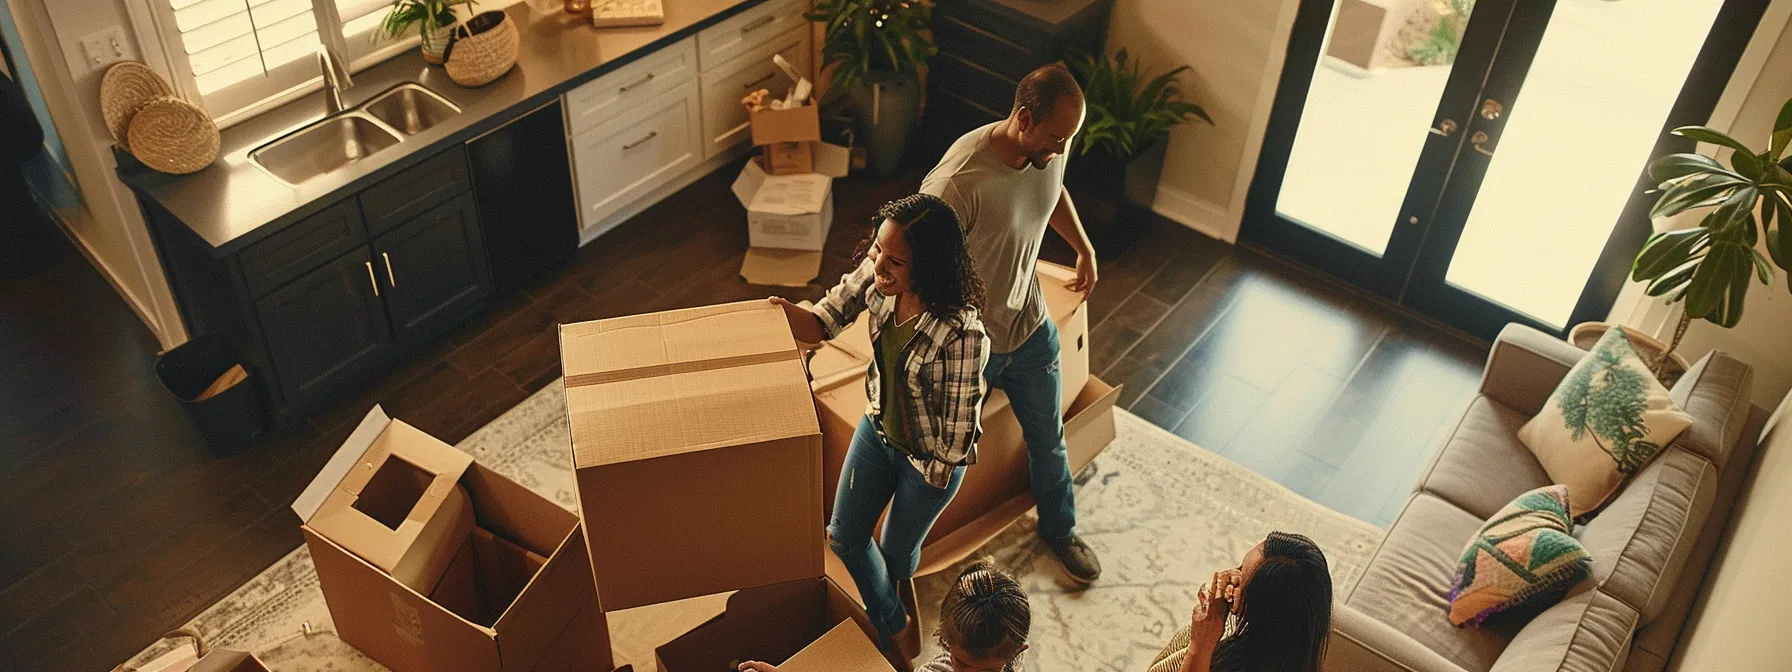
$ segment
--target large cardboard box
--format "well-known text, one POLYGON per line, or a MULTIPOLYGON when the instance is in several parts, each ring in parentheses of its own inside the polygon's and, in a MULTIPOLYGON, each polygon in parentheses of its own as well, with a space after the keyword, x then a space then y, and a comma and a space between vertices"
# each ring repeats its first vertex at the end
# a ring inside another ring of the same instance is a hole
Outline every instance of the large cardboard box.
POLYGON ((579 503, 599 595, 606 609, 617 610, 730 591, 822 576, 822 554, 801 549, 823 549, 821 440, 811 395, 794 339, 781 309, 764 300, 744 302, 562 325, 560 337, 579 503))
MULTIPOLYGON (((968 469, 959 490, 925 539, 917 577, 939 572, 970 555, 1033 507, 1025 443, 1005 392, 992 390, 984 405, 977 464, 968 469)), ((1061 401, 1071 471, 1079 471, 1113 440, 1116 432, 1112 412, 1120 390, 1088 375, 1087 309, 1080 295, 1062 287, 1074 271, 1041 261, 1039 272, 1049 311, 1060 330, 1061 346, 1060 364, 1065 392, 1061 401)), ((867 405, 864 383, 865 368, 872 352, 867 329, 862 321, 818 349, 808 362, 823 435, 826 511, 831 516, 832 496, 854 431, 867 405)))
MULTIPOLYGON (((610 644, 577 516, 522 486, 478 464, 470 462, 455 483, 465 492, 476 526, 458 543, 440 582, 427 594, 405 585, 309 522, 302 529, 338 636, 379 663, 398 672, 425 671, 512 672, 611 669, 610 644)), ((381 434, 399 425, 375 407, 337 456, 357 456, 370 452, 353 437, 381 434)), ((303 496, 293 509, 308 518, 303 509, 316 505, 303 496)))
POLYGON ((474 519, 467 493, 458 483, 473 461, 472 457, 400 421, 389 420, 377 405, 292 506, 308 527, 384 571, 402 585, 429 594, 472 529, 474 519))
MULTIPOLYGON (((830 672, 891 672, 893 668, 877 652, 872 639, 875 630, 855 596, 826 575, 807 579, 741 590, 729 596, 725 612, 655 649, 660 672, 703 672, 731 670, 742 660, 785 661, 790 671, 823 670, 830 672), (870 657, 862 654, 869 647, 870 657)), ((825 549, 815 548, 816 554, 817 560, 825 549)))

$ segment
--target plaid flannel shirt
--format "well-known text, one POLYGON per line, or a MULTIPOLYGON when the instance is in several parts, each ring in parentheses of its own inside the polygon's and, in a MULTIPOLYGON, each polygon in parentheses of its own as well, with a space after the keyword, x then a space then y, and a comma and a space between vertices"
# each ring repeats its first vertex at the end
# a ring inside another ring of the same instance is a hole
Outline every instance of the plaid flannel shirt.
MULTIPOLYGON (((967 310, 951 319, 940 319, 926 311, 919 315, 915 335, 903 348, 899 357, 908 395, 906 426, 912 464, 933 487, 947 487, 953 468, 976 462, 976 444, 981 434, 980 415, 987 388, 982 374, 991 352, 987 336, 975 310, 967 310)), ((821 323, 825 338, 830 340, 868 311, 871 342, 876 343, 881 331, 896 309, 896 300, 875 290, 873 262, 868 258, 850 272, 811 309, 821 323)), ((880 420, 882 406, 880 373, 875 358, 869 365, 865 382, 868 401, 866 415, 880 420)), ((883 439, 881 421, 872 424, 883 439)))

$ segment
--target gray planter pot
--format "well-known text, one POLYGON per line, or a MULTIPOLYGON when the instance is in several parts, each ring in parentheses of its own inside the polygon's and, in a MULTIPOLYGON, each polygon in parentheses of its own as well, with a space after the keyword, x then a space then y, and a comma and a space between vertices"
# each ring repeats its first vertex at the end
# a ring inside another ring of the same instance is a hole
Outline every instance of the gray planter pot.
POLYGON ((897 170, 913 135, 920 98, 920 84, 915 73, 873 72, 864 76, 848 93, 848 99, 858 112, 860 144, 866 148, 868 165, 877 176, 888 176, 897 170))
POLYGON ((1101 259, 1109 258, 1123 251, 1136 241, 1149 217, 1165 156, 1168 140, 1161 140, 1129 157, 1122 157, 1100 152, 1071 157, 1065 179, 1066 185, 1076 202, 1079 215, 1101 259))

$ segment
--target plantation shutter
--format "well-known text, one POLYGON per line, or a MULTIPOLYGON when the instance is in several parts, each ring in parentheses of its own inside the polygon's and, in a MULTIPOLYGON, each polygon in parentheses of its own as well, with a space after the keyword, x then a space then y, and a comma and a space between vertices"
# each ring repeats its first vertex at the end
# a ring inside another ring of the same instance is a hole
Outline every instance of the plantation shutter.
MULTIPOLYGON (((358 62, 364 57, 393 42, 388 39, 376 39, 377 29, 392 4, 392 0, 323 0, 327 2, 333 2, 340 22, 342 34, 347 51, 344 55, 351 62, 358 62)), ((414 28, 406 35, 415 35, 414 28)))
POLYGON ((316 66, 309 60, 321 45, 311 0, 167 0, 178 31, 186 62, 205 107, 215 115, 233 111, 250 101, 261 100, 303 84, 316 75, 316 66))

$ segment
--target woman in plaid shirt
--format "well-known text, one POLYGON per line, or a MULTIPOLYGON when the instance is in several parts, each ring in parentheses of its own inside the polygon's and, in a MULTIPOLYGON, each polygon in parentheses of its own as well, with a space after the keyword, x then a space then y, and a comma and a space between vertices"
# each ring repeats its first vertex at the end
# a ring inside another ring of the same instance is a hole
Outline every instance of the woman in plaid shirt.
POLYGON ((811 343, 833 338, 862 315, 868 315, 874 357, 865 380, 869 402, 845 460, 829 525, 830 545, 854 578, 887 654, 909 620, 895 587, 911 578, 919 562, 922 540, 958 489, 965 467, 975 462, 985 384, 982 374, 990 349, 978 312, 984 290, 967 252, 959 221, 951 207, 938 197, 916 194, 887 203, 879 211, 877 232, 861 246, 860 262, 810 310, 773 297, 784 309, 796 338, 811 343), (879 544, 870 536, 887 504, 890 508, 879 544))

